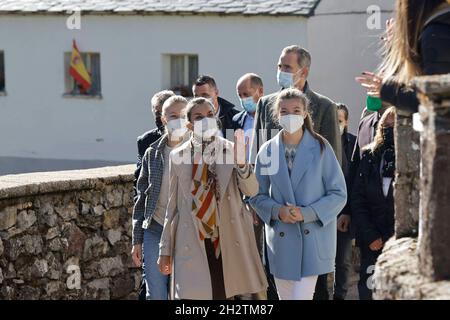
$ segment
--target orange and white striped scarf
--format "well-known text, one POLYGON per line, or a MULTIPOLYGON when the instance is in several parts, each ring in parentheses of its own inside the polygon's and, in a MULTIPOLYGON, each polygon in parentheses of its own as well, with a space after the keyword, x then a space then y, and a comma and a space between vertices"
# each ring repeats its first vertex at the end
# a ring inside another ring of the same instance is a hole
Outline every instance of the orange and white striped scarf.
POLYGON ((210 238, 214 246, 216 258, 220 257, 220 249, 218 223, 218 208, 216 194, 216 182, 212 174, 208 172, 208 165, 204 163, 194 163, 192 167, 192 193, 193 197, 192 208, 193 215, 197 218, 200 240, 204 241, 205 238, 210 238))

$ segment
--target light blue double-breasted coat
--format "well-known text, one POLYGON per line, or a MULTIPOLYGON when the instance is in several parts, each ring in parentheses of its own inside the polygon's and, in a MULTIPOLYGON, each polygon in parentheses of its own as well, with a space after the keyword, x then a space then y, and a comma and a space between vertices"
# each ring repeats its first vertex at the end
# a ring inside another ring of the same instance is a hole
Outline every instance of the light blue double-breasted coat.
POLYGON ((282 130, 273 138, 262 145, 256 159, 255 170, 259 184, 259 193, 250 199, 250 203, 264 222, 268 257, 270 272, 277 278, 281 279, 298 281, 305 277, 333 272, 335 263, 337 227, 336 222, 337 216, 346 204, 347 196, 346 184, 342 170, 332 148, 328 142, 322 153, 319 141, 312 136, 306 129, 301 141, 298 145, 291 175, 289 175, 282 138, 282 130), (300 207, 305 221, 301 223, 290 224, 280 221, 278 215, 280 207, 289 203, 300 207))

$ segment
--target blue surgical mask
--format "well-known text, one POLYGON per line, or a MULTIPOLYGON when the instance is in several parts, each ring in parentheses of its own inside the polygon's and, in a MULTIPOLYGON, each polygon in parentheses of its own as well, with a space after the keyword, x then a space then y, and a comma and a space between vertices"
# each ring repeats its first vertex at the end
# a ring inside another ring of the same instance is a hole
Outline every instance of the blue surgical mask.
POLYGON ((278 69, 277 76, 277 81, 280 87, 285 88, 289 88, 293 86, 294 84, 294 75, 295 74, 286 72, 279 70, 278 69))
POLYGON ((254 113, 256 110, 257 105, 254 101, 253 97, 252 96, 244 99, 240 99, 241 105, 244 110, 250 113, 254 113))

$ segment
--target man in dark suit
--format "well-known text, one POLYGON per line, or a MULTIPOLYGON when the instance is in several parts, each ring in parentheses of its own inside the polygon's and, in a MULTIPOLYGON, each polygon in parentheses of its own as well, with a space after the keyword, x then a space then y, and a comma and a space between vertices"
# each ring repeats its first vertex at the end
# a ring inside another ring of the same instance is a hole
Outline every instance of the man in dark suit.
POLYGON ((220 97, 219 96, 219 90, 214 79, 212 77, 205 75, 200 75, 196 80, 193 85, 192 90, 195 98, 202 97, 210 100, 214 106, 216 113, 217 114, 221 124, 221 132, 224 137, 230 140, 234 140, 234 133, 230 132, 227 136, 227 129, 233 131, 233 117, 239 112, 232 103, 220 97))
MULTIPOLYGON (((253 133, 254 122, 257 104, 259 100, 264 94, 263 82, 260 76, 253 73, 247 73, 238 80, 236 88, 240 103, 243 110, 235 115, 232 120, 234 130, 241 129, 244 131, 245 139, 251 142, 253 133)), ((252 207, 248 203, 247 206, 253 215, 255 236, 258 249, 261 259, 263 259, 264 236, 263 231, 264 225, 252 207)), ((267 295, 265 291, 263 293, 259 293, 238 297, 242 300, 246 299, 257 300, 267 300, 267 295)), ((246 156, 249 161, 250 149, 246 156)), ((267 269, 265 273, 269 273, 267 269)))
MULTIPOLYGON (((294 45, 286 47, 282 51, 278 63, 278 71, 277 76, 278 84, 282 89, 292 87, 296 88, 304 92, 310 102, 310 112, 314 125, 314 130, 328 140, 332 147, 339 162, 341 161, 341 141, 337 117, 337 108, 335 103, 328 98, 311 90, 307 81, 311 64, 311 57, 308 51, 298 46, 294 45)), ((255 124, 253 137, 251 145, 250 159, 253 164, 256 158, 257 153, 262 144, 276 135, 281 128, 278 124, 274 123, 272 116, 272 110, 279 92, 276 92, 261 98, 258 104, 255 119, 255 124)), ((318 277, 314 299, 317 300, 329 300, 327 278, 327 274, 318 277)), ((276 298, 276 293, 275 288, 271 287, 269 282, 268 299, 276 298)))
MULTIPOLYGON (((233 122, 233 129, 240 129, 244 130, 245 136, 248 140, 250 145, 252 140, 253 130, 256 111, 259 99, 263 96, 264 92, 263 82, 260 76, 253 73, 247 73, 238 80, 236 88, 239 99, 243 110, 235 115, 232 120, 233 122)), ((247 154, 247 160, 249 160, 249 154, 247 154)))
MULTIPOLYGON (((146 132, 137 138, 137 145, 138 151, 137 160, 137 164, 135 172, 134 189, 134 200, 136 201, 137 196, 136 187, 136 183, 140 173, 142 164, 142 159, 147 149, 150 145, 161 137, 164 131, 164 125, 162 124, 161 117, 162 107, 165 101, 172 96, 176 95, 173 91, 165 90, 157 93, 152 97, 151 102, 151 107, 153 115, 155 122, 156 128, 153 129, 146 132)), ((146 300, 146 286, 144 282, 144 277, 143 275, 139 295, 139 300, 146 300)))
MULTIPOLYGON (((345 300, 349 284, 349 278, 352 266, 352 234, 350 230, 351 215, 349 198, 346 205, 338 217, 337 226, 337 240, 336 263, 334 290, 333 300, 345 300)), ((349 112, 347 107, 342 103, 337 104, 338 112, 339 129, 340 129, 342 148, 342 168, 348 189, 350 183, 349 176, 349 172, 352 154, 356 141, 356 136, 348 132, 348 128, 349 112)))

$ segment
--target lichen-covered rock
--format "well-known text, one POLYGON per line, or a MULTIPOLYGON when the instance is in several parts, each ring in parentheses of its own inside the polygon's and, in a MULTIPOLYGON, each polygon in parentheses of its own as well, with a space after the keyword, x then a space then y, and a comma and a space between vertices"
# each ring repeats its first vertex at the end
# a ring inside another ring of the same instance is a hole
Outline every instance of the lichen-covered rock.
POLYGON ((1 295, 4 300, 14 300, 15 298, 15 291, 13 287, 9 286, 2 286, 0 291, 1 295))
POLYGON ((122 206, 123 202, 123 194, 122 190, 117 188, 113 188, 111 191, 106 194, 107 206, 107 207, 112 208, 118 207, 122 206))
POLYGON ((60 235, 60 230, 58 226, 52 228, 49 228, 47 231, 46 237, 45 235, 46 240, 50 240, 53 239, 59 235, 60 235))
POLYGON ((100 276, 115 276, 123 272, 124 268, 121 257, 117 255, 117 257, 108 258, 104 258, 99 261, 98 264, 98 269, 100 276))
POLYGON ((111 245, 115 245, 116 242, 120 241, 122 233, 121 228, 117 228, 119 229, 112 229, 107 231, 107 236, 108 240, 111 245))
POLYGON ((86 240, 84 246, 83 255, 83 259, 88 260, 104 255, 108 250, 108 243, 102 238, 95 234, 93 237, 86 240))
POLYGON ((85 202, 81 202, 80 207, 80 211, 82 215, 85 215, 90 213, 90 206, 89 204, 85 202))
POLYGON ((67 255, 70 256, 80 256, 83 252, 84 245, 86 240, 86 236, 80 228, 79 228, 74 224, 69 224, 64 227, 62 234, 63 233, 64 238, 66 238, 68 242, 69 247, 68 245, 67 255))
POLYGON ((119 226, 120 210, 116 209, 112 209, 105 212, 103 220, 103 227, 105 230, 110 229, 117 228, 118 224, 119 226))
POLYGON ((84 298, 86 299, 90 299, 109 300, 110 298, 110 279, 108 278, 103 278, 101 279, 97 279, 92 281, 87 284, 85 293, 84 294, 84 298))
POLYGON ((16 271, 14 267, 14 264, 10 262, 8 265, 7 269, 5 271, 5 276, 4 274, 5 279, 12 279, 16 277, 16 271))
POLYGON ((14 238, 9 241, 8 256, 12 261, 16 260, 23 252, 30 255, 36 255, 41 253, 43 244, 42 238, 38 235, 26 235, 22 237, 18 237, 14 238))
POLYGON ((0 231, 10 228, 16 224, 17 214, 17 208, 15 207, 7 207, 5 208, 0 210, 0 231))
POLYGON ((22 210, 18 215, 16 224, 19 229, 25 230, 31 227, 37 220, 37 218, 34 210, 22 210))
POLYGON ((23 233, 25 230, 18 228, 15 226, 14 226, 4 231, 0 231, 0 238, 5 239, 3 240, 8 240, 15 237, 16 236, 23 233))
POLYGON ((44 259, 35 259, 35 260, 31 268, 31 276, 35 277, 36 278, 41 278, 45 276, 45 275, 48 271, 48 264, 46 260, 44 259))
POLYGON ((48 264, 48 271, 46 276, 51 279, 55 280, 59 280, 61 277, 63 270, 60 262, 55 256, 52 252, 48 252, 45 258, 48 264))
POLYGON ((73 219, 76 219, 78 215, 78 210, 77 206, 73 203, 69 203, 69 204, 64 205, 61 207, 55 207, 55 211, 59 214, 58 215, 62 217, 64 221, 69 221, 73 219))
POLYGON ((51 281, 45 284, 45 293, 48 298, 53 299, 57 299, 60 297, 61 293, 61 292, 64 288, 64 286, 61 282, 57 281, 51 281))
POLYGON ((450 281, 444 281, 436 282, 420 274, 419 269, 419 258, 417 252, 417 239, 413 238, 406 238, 396 239, 392 238, 386 244, 383 250, 377 261, 373 277, 374 283, 374 299, 383 300, 412 300, 435 299, 450 299, 450 281))
POLYGON ((103 205, 98 205, 93 208, 93 210, 95 215, 98 216, 102 216, 105 211, 105 209, 103 205))
POLYGON ((54 208, 51 203, 45 202, 39 208, 39 218, 42 224, 44 224, 50 227, 54 227, 56 225, 57 221, 57 216, 54 212, 54 208))
POLYGON ((55 238, 51 240, 50 240, 48 244, 49 251, 58 252, 66 251, 69 245, 68 244, 68 240, 65 238, 55 238))

